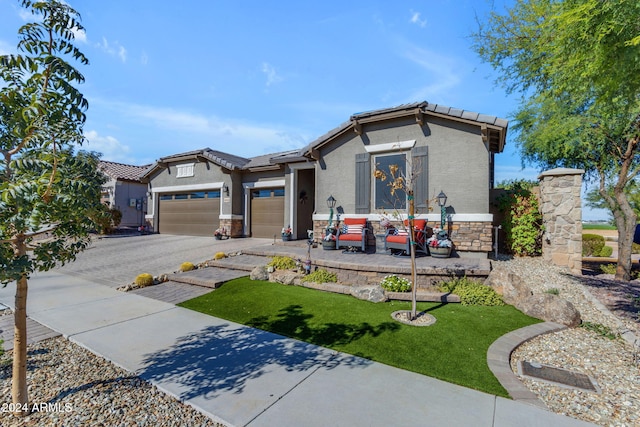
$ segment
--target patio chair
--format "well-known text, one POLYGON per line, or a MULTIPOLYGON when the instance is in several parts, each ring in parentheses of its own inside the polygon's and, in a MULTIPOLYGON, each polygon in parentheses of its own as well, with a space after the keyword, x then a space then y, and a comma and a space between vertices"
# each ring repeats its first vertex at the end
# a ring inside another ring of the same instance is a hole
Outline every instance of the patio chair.
MULTIPOLYGON (((388 229, 385 235, 385 250, 390 250, 392 254, 410 254, 410 243, 411 237, 408 228, 409 227, 408 220, 404 220, 405 229, 388 229)), ((427 226, 427 221, 424 219, 414 219, 415 241, 416 252, 421 252, 428 255, 427 240, 433 233, 432 228, 427 226)))
POLYGON ((366 252, 367 234, 368 230, 366 218, 343 218, 343 225, 339 227, 336 236, 336 249, 343 247, 349 248, 352 247, 360 247, 363 252, 366 252))

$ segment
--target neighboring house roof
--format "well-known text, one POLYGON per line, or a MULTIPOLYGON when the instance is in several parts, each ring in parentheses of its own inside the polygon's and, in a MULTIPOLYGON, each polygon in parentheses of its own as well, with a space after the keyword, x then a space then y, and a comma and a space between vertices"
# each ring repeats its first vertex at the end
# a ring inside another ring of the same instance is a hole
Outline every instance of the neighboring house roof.
POLYGON ((98 167, 107 176, 115 180, 119 180, 140 182, 142 176, 146 171, 150 165, 137 166, 101 160, 98 167))
POLYGON ((275 153, 265 154, 260 156, 252 157, 248 163, 242 168, 251 171, 280 168, 280 164, 292 161, 291 159, 298 156, 299 150, 291 150, 275 153))
POLYGON ((508 125, 508 120, 496 117, 431 103, 425 102, 404 104, 394 107, 359 113, 352 115, 348 121, 331 130, 310 143, 298 153, 302 156, 309 156, 315 159, 317 150, 337 137, 352 129, 357 133, 362 134, 362 124, 403 117, 416 116, 416 122, 422 124, 424 115, 446 118, 451 120, 480 126, 483 139, 489 143, 489 147, 492 152, 501 152, 504 147, 508 125))
POLYGON ((238 170, 243 168, 250 161, 249 159, 212 149, 208 148, 185 152, 163 157, 158 160, 146 170, 142 177, 147 179, 155 170, 166 168, 168 163, 191 160, 196 160, 199 158, 203 158, 229 170, 238 170))

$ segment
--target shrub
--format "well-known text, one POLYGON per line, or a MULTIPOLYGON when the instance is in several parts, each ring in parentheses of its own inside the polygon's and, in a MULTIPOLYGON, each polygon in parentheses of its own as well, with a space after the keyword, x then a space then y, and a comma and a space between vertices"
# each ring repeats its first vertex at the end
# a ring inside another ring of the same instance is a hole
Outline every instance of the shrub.
POLYGON ((214 255, 214 259, 217 260, 219 260, 225 258, 226 258, 226 254, 223 252, 218 252, 214 255))
POLYGON ((606 258, 611 257, 611 256, 613 252, 613 248, 605 245, 600 252, 599 256, 601 257, 605 257, 606 258))
POLYGON ((279 270, 288 270, 296 268, 296 261, 290 257, 282 256, 274 256, 267 266, 271 266, 279 270))
POLYGON ((552 288, 548 289, 544 292, 553 295, 559 295, 560 293, 559 289, 555 288, 552 288))
POLYGON ((605 239, 603 236, 594 234, 582 234, 582 256, 590 257, 591 256, 600 256, 601 252, 605 246, 605 239))
POLYGON ((194 270, 195 268, 194 264, 190 262, 183 262, 180 266, 180 271, 184 272, 194 270))
POLYGON ((501 296, 496 293, 494 289, 477 281, 464 277, 462 278, 458 278, 442 283, 438 288, 443 292, 450 292, 460 296, 462 306, 463 305, 504 306, 504 303, 501 296))
POLYGON ((319 269, 303 277, 302 282, 328 283, 333 283, 337 282, 337 278, 336 274, 335 274, 323 269, 319 269))
POLYGON ((143 273, 138 275, 135 279, 135 284, 141 287, 145 287, 148 286, 153 285, 154 280, 152 275, 147 273, 143 273))
POLYGON ((396 275, 388 275, 382 280, 380 284, 382 288, 388 291, 395 292, 407 292, 411 290, 411 283, 408 279, 400 277, 396 275))
POLYGON ((516 256, 536 256, 541 254, 542 248, 542 238, 543 226, 537 196, 531 190, 535 183, 524 180, 518 180, 505 184, 506 193, 496 199, 499 210, 503 213, 505 218, 503 224, 505 232, 507 248, 516 256))
POLYGON ((601 265, 600 266, 600 270, 605 274, 610 274, 615 275, 617 267, 617 265, 615 264, 603 264, 601 265))

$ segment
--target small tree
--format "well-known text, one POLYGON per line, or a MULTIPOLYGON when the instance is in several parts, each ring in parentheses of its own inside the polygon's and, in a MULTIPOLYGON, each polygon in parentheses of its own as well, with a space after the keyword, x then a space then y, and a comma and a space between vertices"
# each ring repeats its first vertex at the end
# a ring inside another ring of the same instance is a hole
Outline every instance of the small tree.
MULTIPOLYGON (((408 225, 408 231, 410 238, 410 245, 411 268, 412 284, 411 291, 412 297, 411 320, 415 320, 417 316, 417 277, 415 257, 416 255, 414 242, 416 241, 416 236, 414 224, 415 213, 414 184, 418 178, 417 173, 413 172, 409 174, 403 173, 403 169, 399 165, 393 164, 388 166, 388 171, 380 170, 377 164, 374 173, 375 179, 384 182, 388 180, 388 184, 390 191, 390 196, 395 199, 390 201, 395 207, 402 197, 406 197, 407 202, 406 213, 408 225)), ((417 164, 409 170, 414 171, 420 169, 417 164)), ((397 217, 401 219, 402 215, 395 208, 397 217)))
POLYGON ((25 414, 29 411, 26 375, 26 311, 28 278, 34 271, 45 271, 74 259, 77 253, 89 245, 89 232, 95 228, 94 219, 99 216, 100 194, 104 178, 98 170, 98 158, 94 153, 75 152, 74 147, 84 142, 82 131, 88 102, 72 84, 84 82, 83 76, 67 62, 66 57, 87 65, 86 57, 73 46, 74 31, 82 31, 78 13, 66 4, 55 0, 39 1, 22 0, 21 4, 41 19, 20 28, 18 50, 24 54, 0 56, 0 78, 4 84, 0 92, 0 227, 0 281, 4 286, 16 281, 12 398, 18 413, 25 414))

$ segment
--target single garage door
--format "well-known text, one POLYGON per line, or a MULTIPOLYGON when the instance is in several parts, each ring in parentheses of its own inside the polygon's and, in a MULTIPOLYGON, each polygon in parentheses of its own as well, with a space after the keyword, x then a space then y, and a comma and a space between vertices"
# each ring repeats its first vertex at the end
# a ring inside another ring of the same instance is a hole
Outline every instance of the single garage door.
POLYGON ((271 189, 257 189, 251 191, 251 231, 252 237, 271 238, 275 236, 280 237, 283 226, 284 216, 284 188, 273 188, 271 189))
POLYGON ((167 234, 191 235, 206 236, 213 236, 214 231, 219 227, 220 201, 220 191, 199 191, 199 192, 164 194, 160 194, 159 207, 159 232, 167 234))

